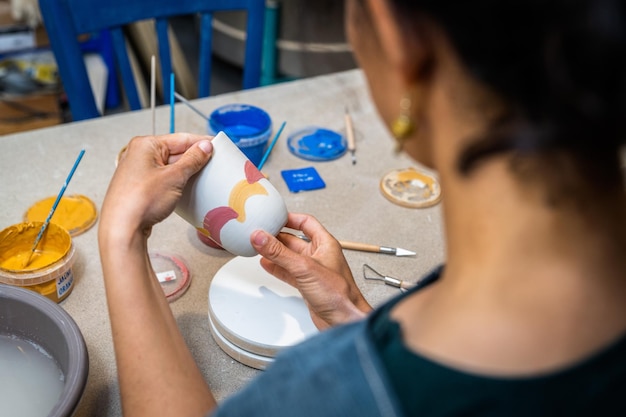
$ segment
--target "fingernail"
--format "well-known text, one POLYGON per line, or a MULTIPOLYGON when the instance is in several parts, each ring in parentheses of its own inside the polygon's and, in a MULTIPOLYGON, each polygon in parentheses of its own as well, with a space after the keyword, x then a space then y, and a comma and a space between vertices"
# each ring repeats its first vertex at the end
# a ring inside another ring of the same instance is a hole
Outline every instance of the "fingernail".
POLYGON ((211 141, 207 140, 203 140, 198 143, 199 148, 205 152, 207 154, 208 154, 212 153, 213 147, 211 141))
POLYGON ((268 239, 264 231, 256 231, 253 236, 253 243, 257 246, 263 246, 268 243, 268 239))

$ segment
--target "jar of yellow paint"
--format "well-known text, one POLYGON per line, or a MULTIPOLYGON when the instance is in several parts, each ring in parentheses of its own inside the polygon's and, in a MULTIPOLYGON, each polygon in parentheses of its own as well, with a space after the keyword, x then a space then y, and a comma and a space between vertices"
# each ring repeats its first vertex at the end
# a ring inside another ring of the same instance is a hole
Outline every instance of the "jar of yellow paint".
POLYGON ((68 231, 54 223, 49 223, 46 231, 29 261, 30 252, 43 222, 25 222, 8 227, 0 232, 0 283, 22 287, 37 292, 57 303, 65 299, 72 292, 74 281, 72 269, 75 258, 75 249, 68 231))

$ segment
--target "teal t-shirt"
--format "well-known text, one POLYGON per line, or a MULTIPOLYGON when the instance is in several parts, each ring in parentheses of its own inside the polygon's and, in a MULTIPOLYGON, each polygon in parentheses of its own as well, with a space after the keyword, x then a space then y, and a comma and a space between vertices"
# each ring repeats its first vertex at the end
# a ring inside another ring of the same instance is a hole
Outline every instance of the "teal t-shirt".
MULTIPOLYGON (((533 377, 494 377, 464 372, 428 359, 407 349, 402 341, 401 329, 396 321, 390 320, 389 313, 395 303, 390 303, 380 310, 372 323, 371 329, 373 339, 406 416, 608 416, 626 416, 626 336, 570 368, 533 377)), ((437 280, 441 270, 438 270, 420 282, 414 292, 437 280)))

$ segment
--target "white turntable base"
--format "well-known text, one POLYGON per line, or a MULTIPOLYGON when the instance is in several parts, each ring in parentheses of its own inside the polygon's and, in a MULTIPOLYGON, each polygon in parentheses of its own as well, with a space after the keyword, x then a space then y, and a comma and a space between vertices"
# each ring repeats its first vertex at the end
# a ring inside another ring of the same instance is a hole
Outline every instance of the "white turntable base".
POLYGON ((307 308, 299 292, 294 288, 267 273, 259 264, 260 256, 254 257, 235 257, 221 268, 214 277, 209 288, 209 319, 211 332, 218 345, 235 360, 258 369, 265 369, 279 351, 300 342, 318 332, 311 319, 307 308))

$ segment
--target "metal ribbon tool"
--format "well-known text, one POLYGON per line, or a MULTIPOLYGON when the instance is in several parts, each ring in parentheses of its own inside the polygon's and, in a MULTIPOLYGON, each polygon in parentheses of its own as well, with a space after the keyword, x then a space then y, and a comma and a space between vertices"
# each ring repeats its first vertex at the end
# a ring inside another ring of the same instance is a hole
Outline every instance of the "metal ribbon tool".
POLYGON ((382 281, 386 284, 398 288, 404 292, 410 289, 416 285, 413 283, 409 282, 385 275, 380 273, 367 264, 363 264, 363 275, 365 279, 372 280, 377 280, 382 281), (368 272, 375 274, 374 275, 368 274, 368 272))

